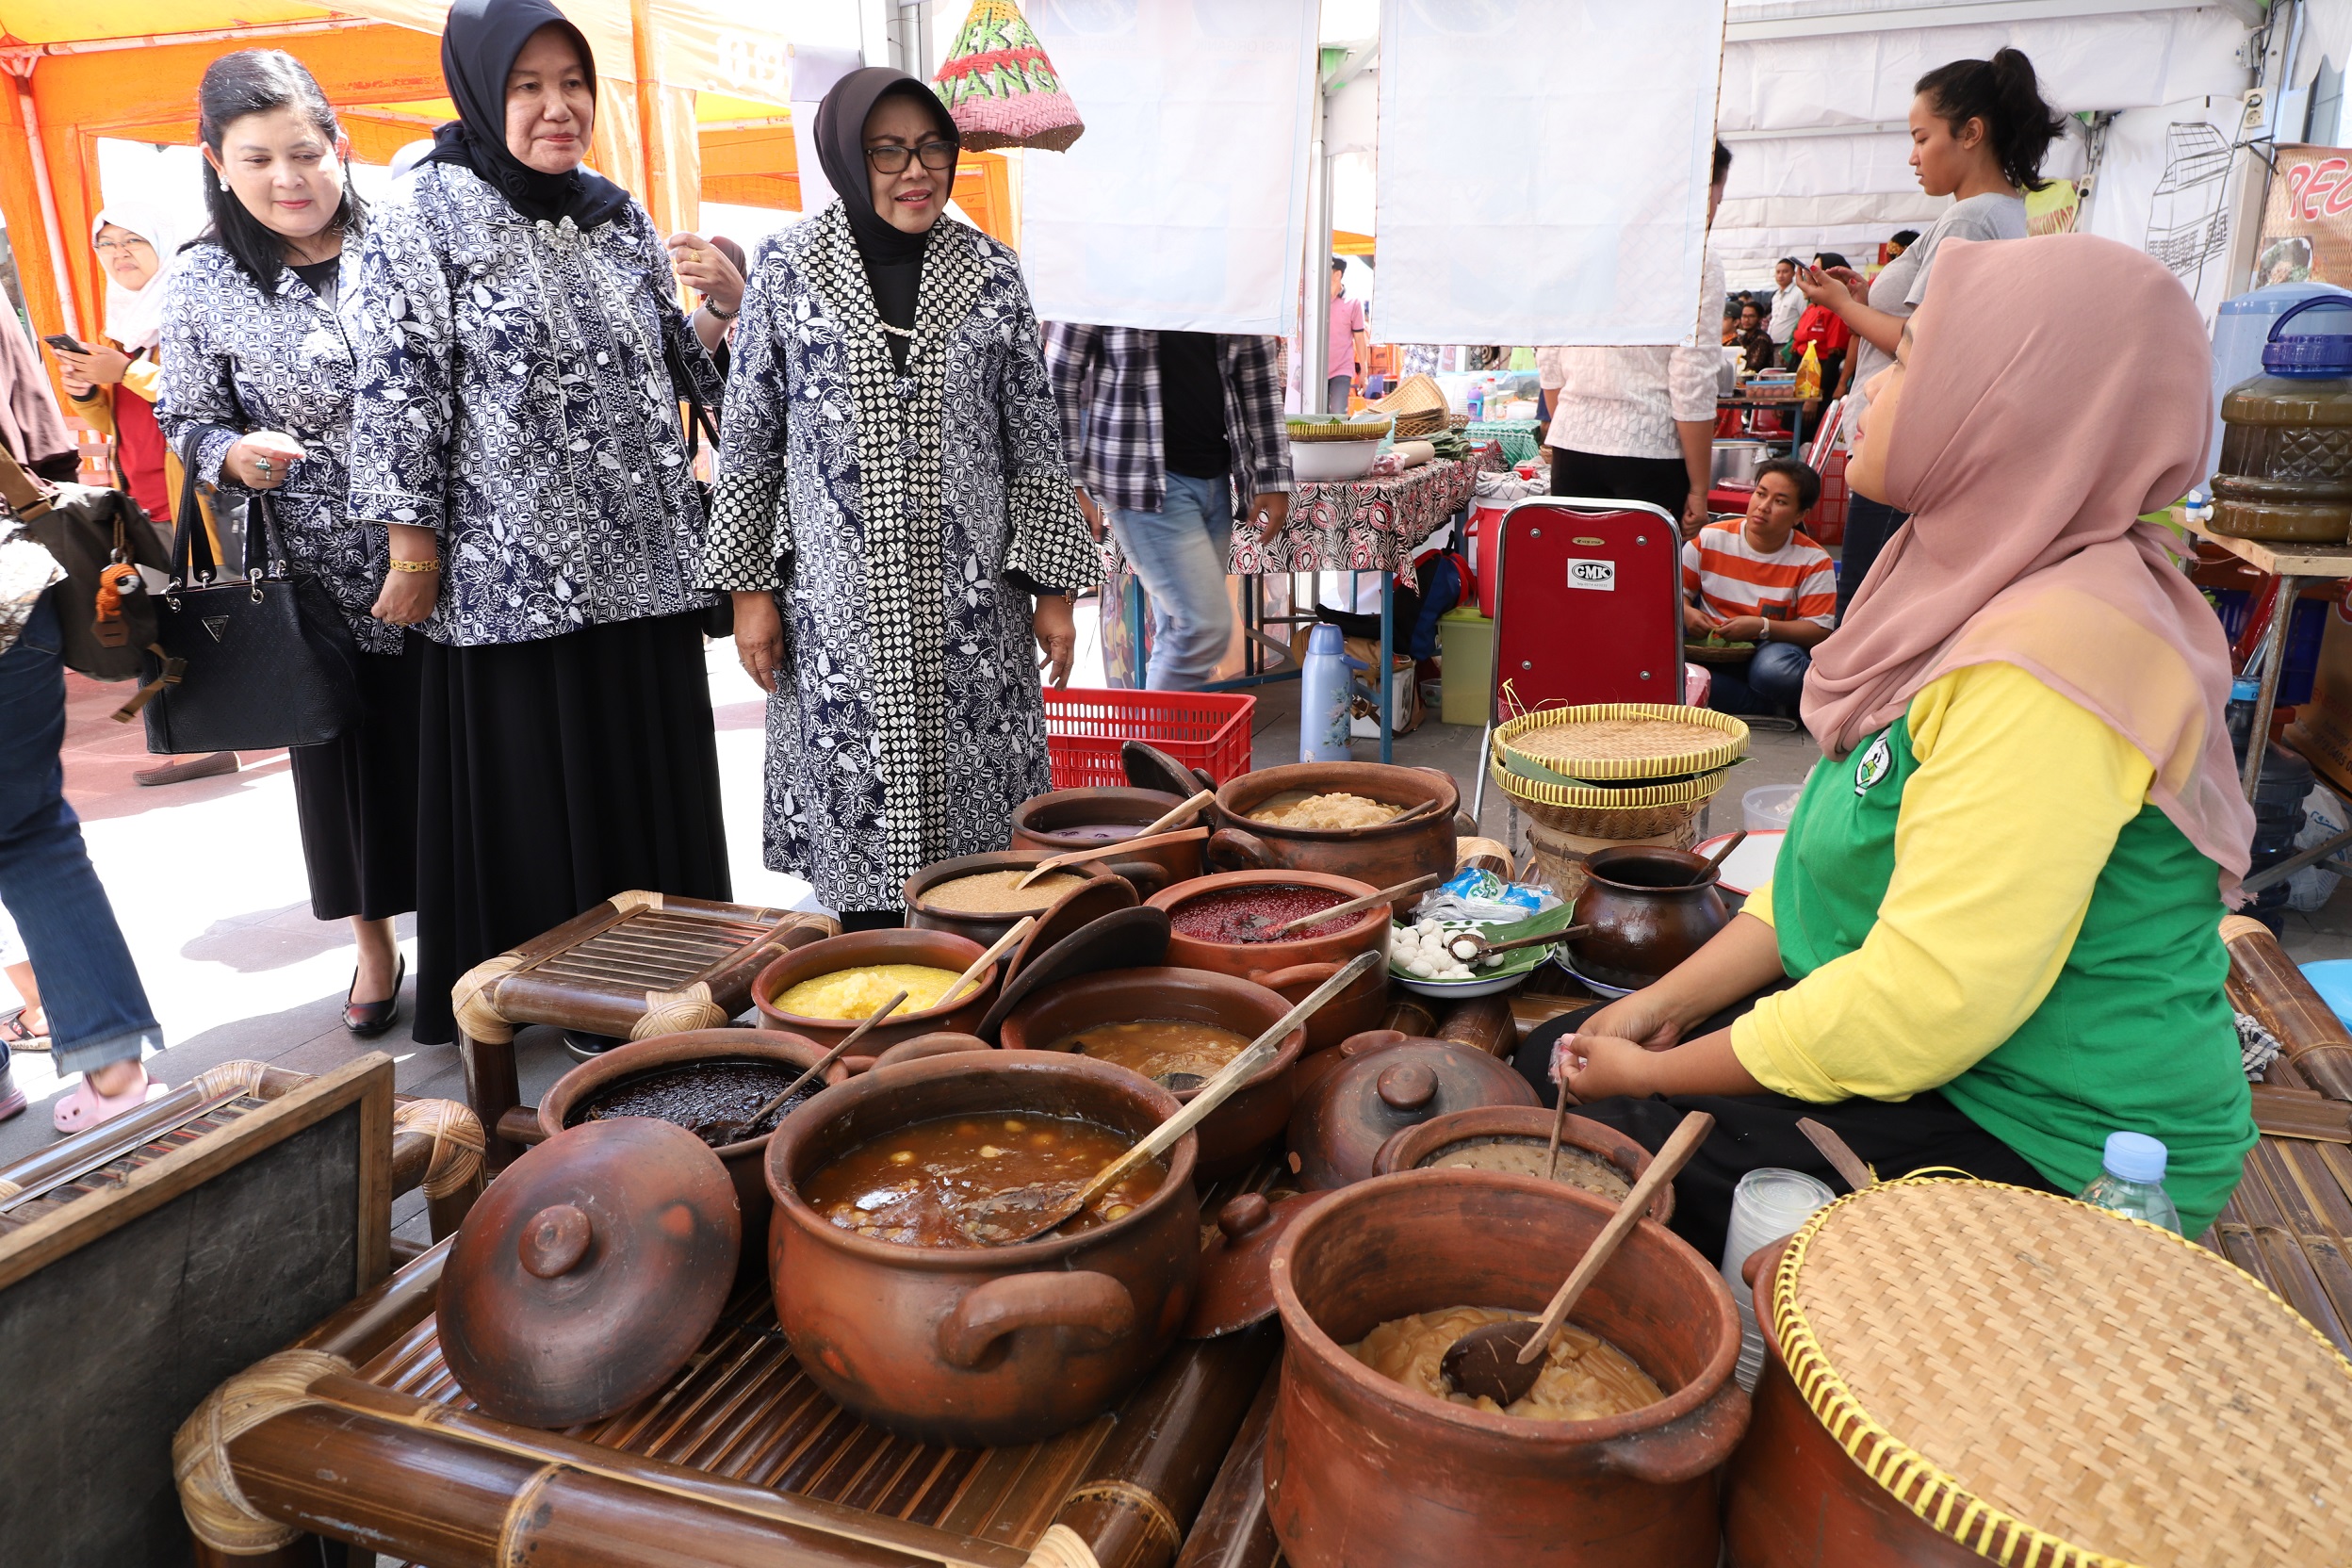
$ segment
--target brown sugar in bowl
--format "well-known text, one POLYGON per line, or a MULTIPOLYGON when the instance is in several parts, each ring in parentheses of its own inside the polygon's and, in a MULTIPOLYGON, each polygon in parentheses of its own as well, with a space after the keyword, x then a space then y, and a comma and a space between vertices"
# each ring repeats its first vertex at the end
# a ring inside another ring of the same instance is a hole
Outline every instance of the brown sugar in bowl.
MULTIPOLYGON (((864 966, 897 964, 922 965, 959 974, 987 950, 980 944, 949 932, 903 929, 857 932, 825 939, 778 956, 760 972, 752 988, 753 1000, 767 1027, 806 1037, 827 1051, 857 1027, 858 1021, 808 1019, 777 1011, 773 1001, 800 982, 864 966)), ((982 972, 959 1001, 918 1012, 903 1007, 861 1038, 858 1052, 841 1059, 851 1073, 864 1073, 882 1051, 898 1042, 942 1030, 972 1034, 994 997, 1004 966, 1001 960, 982 972)))

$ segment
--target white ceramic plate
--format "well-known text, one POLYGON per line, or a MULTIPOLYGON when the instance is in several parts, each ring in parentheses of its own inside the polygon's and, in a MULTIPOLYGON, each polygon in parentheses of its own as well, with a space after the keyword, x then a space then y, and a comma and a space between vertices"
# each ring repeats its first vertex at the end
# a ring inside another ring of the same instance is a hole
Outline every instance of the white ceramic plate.
POLYGON ((1596 994, 1613 1000, 1632 994, 1630 989, 1607 984, 1579 972, 1568 959, 1564 949, 1555 948, 1553 960, 1582 985, 1596 994))
MULTIPOLYGON (((1726 858, 1719 873, 1719 884, 1723 890, 1746 896, 1771 880, 1786 830, 1752 830, 1745 841, 1726 858)), ((1732 836, 1723 833, 1694 846, 1692 852, 1704 858, 1712 857, 1732 836)))
POLYGON ((1435 981, 1403 975, 1391 971, 1391 978, 1396 983, 1420 995, 1435 998, 1472 998, 1494 994, 1511 988, 1526 977, 1526 971, 1504 975, 1460 981, 1435 981))

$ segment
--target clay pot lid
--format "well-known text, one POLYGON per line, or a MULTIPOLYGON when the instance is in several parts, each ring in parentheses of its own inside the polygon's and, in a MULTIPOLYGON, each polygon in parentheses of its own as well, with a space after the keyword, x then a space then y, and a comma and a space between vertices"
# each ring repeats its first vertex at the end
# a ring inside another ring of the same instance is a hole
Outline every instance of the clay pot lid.
POLYGON ((1203 772, 1187 767, 1167 752, 1141 741, 1124 742, 1120 754, 1122 770, 1132 787, 1168 792, 1177 802, 1187 798, 1202 788, 1216 788, 1216 782, 1203 772))
POLYGON ((1007 984, 1033 961, 1044 956, 1070 937, 1114 912, 1135 907, 1139 901, 1134 887, 1124 879, 1105 871, 1065 893, 1038 916, 1036 927, 1013 951, 1006 965, 1007 984))
POLYGON ((1301 1187, 1315 1191, 1345 1186, 1372 1175, 1380 1148, 1399 1130, 1449 1113, 1481 1105, 1540 1105, 1535 1090, 1511 1064, 1474 1048, 1440 1040, 1407 1037, 1348 1052, 1361 1036, 1342 1047, 1348 1057, 1315 1082, 1295 1108, 1287 1135, 1293 1168, 1301 1187))
POLYGON ((1322 1195, 1282 1191, 1272 1197, 1248 1192, 1228 1200, 1217 1213, 1212 1233, 1200 1252, 1199 1281, 1190 1312, 1180 1332, 1186 1339, 1210 1339, 1240 1331, 1273 1315, 1277 1307, 1268 1266, 1276 1244, 1319 1200, 1322 1195))
POLYGON ((438 1298, 439 1338, 448 1367, 469 1396, 489 1416, 537 1428, 563 1428, 615 1413, 662 1387, 705 1341, 724 1306, 738 1262, 741 1220, 735 1188, 718 1155, 686 1129, 651 1118, 620 1118, 583 1122, 527 1152, 498 1176, 463 1222, 444 1269, 438 1298))
MULTIPOLYGON (((1114 970, 1157 966, 1164 962, 1171 931, 1166 911, 1143 905, 1121 908, 1095 919, 1056 941, 1019 969, 984 1017, 975 1033, 994 1044, 1004 1021, 1021 1002, 1041 989, 1082 975, 1114 970)), ((1074 890, 1069 897, 1075 898, 1086 890, 1074 890)))

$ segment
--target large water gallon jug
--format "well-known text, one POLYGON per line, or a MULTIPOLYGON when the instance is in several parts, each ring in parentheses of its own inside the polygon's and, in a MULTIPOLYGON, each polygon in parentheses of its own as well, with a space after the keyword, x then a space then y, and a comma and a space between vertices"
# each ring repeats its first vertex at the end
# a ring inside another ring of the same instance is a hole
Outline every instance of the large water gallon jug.
MULTIPOLYGON (((2213 330, 2212 388, 2214 413, 2201 480, 2190 494, 2200 502, 2210 499, 2209 480, 2219 455, 2222 436, 2221 403, 2230 387, 2262 373, 2262 353, 2279 314, 2314 296, 2340 295, 2344 291, 2316 283, 2290 283, 2268 286, 2225 301, 2217 310, 2213 330)), ((2305 326, 2321 325, 2352 332, 2352 320, 2330 315, 2306 320, 2305 326)))
POLYGON ((2213 531, 2237 537, 2342 545, 2352 532, 2352 335, 2289 330, 2305 312, 2333 308, 2352 312, 2352 295, 2331 294, 2302 301, 2279 315, 2262 350, 2263 373, 2233 385, 2222 400, 2223 433, 2219 461, 2213 480, 2213 531))

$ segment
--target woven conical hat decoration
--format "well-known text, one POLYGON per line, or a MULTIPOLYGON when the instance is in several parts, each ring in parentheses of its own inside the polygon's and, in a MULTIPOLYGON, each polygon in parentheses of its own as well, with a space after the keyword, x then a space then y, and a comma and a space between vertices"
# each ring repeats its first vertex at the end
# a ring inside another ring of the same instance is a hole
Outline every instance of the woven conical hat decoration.
POLYGON ((1036 35, 1012 0, 975 0, 951 52, 936 75, 934 86, 961 133, 964 149, 978 151, 1012 146, 1065 151, 1083 133, 1084 125, 1036 35))

